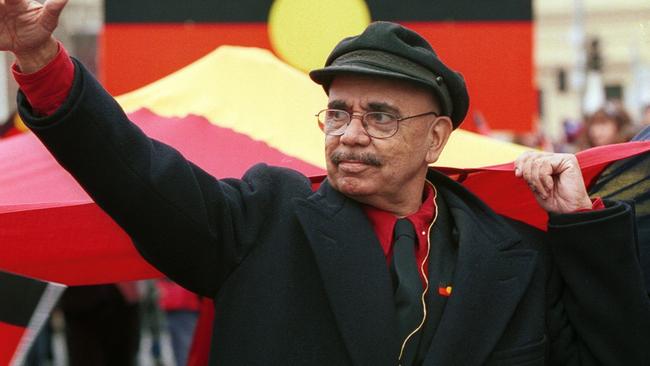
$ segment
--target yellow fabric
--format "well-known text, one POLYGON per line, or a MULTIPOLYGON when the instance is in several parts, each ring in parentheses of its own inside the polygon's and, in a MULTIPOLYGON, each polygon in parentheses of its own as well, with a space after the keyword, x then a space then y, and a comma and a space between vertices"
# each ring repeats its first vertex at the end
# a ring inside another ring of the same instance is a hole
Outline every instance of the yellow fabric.
POLYGON ((17 130, 21 132, 25 132, 29 130, 20 117, 18 113, 15 113, 13 121, 14 122, 14 126, 17 130))
MULTIPOLYGON (((315 113, 327 106, 327 98, 321 87, 313 83, 307 75, 287 65, 273 55, 270 51, 263 49, 228 46, 222 46, 201 59, 174 73, 147 86, 116 98, 128 113, 144 107, 164 117, 180 117, 190 114, 203 116, 214 124, 246 135, 256 140, 262 141, 284 153, 320 167, 325 167, 323 148, 324 138, 316 123, 315 113)), ((440 160, 436 165, 468 168, 496 164, 511 161, 526 149, 517 145, 502 142, 464 131, 460 130, 454 132, 440 160)))

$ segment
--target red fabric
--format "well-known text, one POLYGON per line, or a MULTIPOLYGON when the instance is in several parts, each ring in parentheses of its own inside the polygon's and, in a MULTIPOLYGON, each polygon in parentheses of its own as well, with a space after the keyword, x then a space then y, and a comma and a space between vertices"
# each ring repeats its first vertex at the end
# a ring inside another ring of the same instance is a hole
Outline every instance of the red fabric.
MULTIPOLYGON (((482 20, 468 21, 404 21, 400 23, 420 34, 433 45, 437 53, 444 56, 444 62, 457 70, 461 70, 465 80, 471 91, 471 101, 467 119, 461 128, 471 130, 475 127, 469 120, 477 113, 481 114, 493 130, 508 130, 516 132, 526 132, 532 130, 537 109, 536 87, 532 75, 535 74, 533 57, 534 23, 529 20, 488 21, 482 20), (495 75, 498 75, 498 88, 495 88, 495 75), (478 63, 476 55, 482 55, 478 63)), ((410 4, 428 4, 434 2, 417 1, 410 4)))
POLYGON ((0 222, 0 241, 3 253, 0 257, 0 268, 5 271, 16 273, 35 278, 71 285, 80 285, 106 283, 135 280, 162 276, 142 258, 131 244, 129 237, 105 214, 100 211, 94 203, 51 206, 26 205, 21 207, 14 207, 15 211, 2 212, 0 222))
MULTIPOLYGON (((98 208, 68 173, 61 168, 38 140, 30 133, 0 141, 0 234, 1 249, 0 268, 6 271, 69 285, 83 285, 118 282, 162 276, 141 258, 131 243, 130 239, 107 215, 98 208)), ((174 146, 188 158, 216 177, 240 177, 252 165, 259 162, 296 169, 308 175, 322 174, 323 170, 234 131, 216 126, 199 116, 187 116, 183 118, 164 118, 145 110, 140 110, 129 115, 148 135, 174 146)))
POLYGON ((49 115, 53 113, 63 104, 71 89, 74 76, 74 66, 67 52, 61 43, 59 43, 59 51, 54 59, 43 68, 33 73, 25 74, 20 71, 16 62, 12 66, 12 73, 20 88, 24 93, 36 113, 42 115, 49 115))
POLYGON ((160 308, 166 311, 181 310, 185 310, 196 311, 200 309, 201 303, 200 297, 196 294, 189 291, 168 279, 156 280, 156 286, 159 293, 159 302, 160 308))
POLYGON ((188 357, 187 366, 204 366, 208 364, 208 362, 214 317, 215 317, 214 302, 210 299, 202 298, 199 318, 197 323, 191 348, 188 357))
MULTIPOLYGON (((537 204, 531 191, 521 178, 514 177, 514 163, 506 163, 489 167, 466 169, 438 167, 437 170, 460 182, 499 214, 524 222, 546 231, 548 214, 537 204)), ((589 149, 576 154, 586 186, 590 187, 602 170, 615 161, 650 151, 650 141, 643 141, 603 146, 589 149)))
POLYGON ((270 39, 266 23, 236 21, 219 23, 208 22, 176 23, 105 23, 98 41, 99 47, 100 79, 107 90, 114 95, 126 93, 158 80, 203 57, 221 45, 233 45, 271 49, 270 39), (154 54, 156 60, 151 60, 154 54))
POLYGON ((20 341, 22 337, 26 330, 25 328, 2 322, 0 322, 0 365, 10 365, 10 362, 14 356, 20 341))
POLYGON ((582 209, 575 211, 578 212, 582 212, 594 210, 600 210, 605 208, 605 204, 604 203, 600 197, 595 197, 597 198, 592 199, 592 207, 589 209, 582 209))
MULTIPOLYGON (((423 202, 418 211, 406 218, 414 225, 418 240, 418 244, 416 254, 416 259, 421 280, 425 285, 425 275, 422 271, 427 269, 428 259, 428 233, 435 214, 434 193, 433 187, 426 183, 423 202)), ((363 206, 364 211, 368 217, 378 238, 388 264, 389 264, 392 257, 393 243, 393 235, 394 227, 398 218, 391 213, 366 205, 363 206)))
POLYGON ((605 205, 603 201, 600 197, 598 197, 592 201, 592 210, 600 210, 605 208, 605 205))

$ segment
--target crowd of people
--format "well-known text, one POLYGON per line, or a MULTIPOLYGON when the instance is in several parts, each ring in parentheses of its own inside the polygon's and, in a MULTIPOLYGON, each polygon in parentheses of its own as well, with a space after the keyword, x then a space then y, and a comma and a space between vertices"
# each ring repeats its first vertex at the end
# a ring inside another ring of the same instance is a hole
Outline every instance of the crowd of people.
POLYGON ((650 125, 650 104, 645 105, 636 119, 627 110, 621 102, 617 100, 608 101, 594 112, 585 114, 583 118, 568 118, 562 121, 562 134, 555 139, 547 137, 541 130, 532 132, 513 135, 513 142, 522 145, 547 151, 566 153, 572 153, 599 146, 621 143, 629 141, 635 136, 650 125))

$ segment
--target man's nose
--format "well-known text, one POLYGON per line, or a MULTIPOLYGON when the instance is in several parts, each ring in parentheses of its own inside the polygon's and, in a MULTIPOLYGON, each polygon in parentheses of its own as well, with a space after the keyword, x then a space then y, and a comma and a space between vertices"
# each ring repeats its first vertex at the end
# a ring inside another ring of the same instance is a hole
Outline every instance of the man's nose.
POLYGON ((349 145, 367 145, 370 141, 370 137, 366 131, 362 121, 362 115, 352 114, 351 119, 346 129, 341 137, 341 143, 349 145))

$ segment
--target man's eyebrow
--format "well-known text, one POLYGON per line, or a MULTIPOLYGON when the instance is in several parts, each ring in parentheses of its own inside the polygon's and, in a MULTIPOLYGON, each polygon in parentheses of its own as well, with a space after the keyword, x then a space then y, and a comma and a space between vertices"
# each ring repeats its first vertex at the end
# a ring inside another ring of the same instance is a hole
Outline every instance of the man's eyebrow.
MULTIPOLYGON (((368 111, 375 112, 385 112, 400 116, 400 110, 392 105, 384 102, 368 102, 364 109, 368 111)), ((338 100, 333 100, 328 103, 328 109, 336 109, 347 110, 351 107, 343 100, 337 99, 338 100)))
POLYGON ((367 111, 385 112, 393 114, 398 116, 402 114, 400 114, 400 110, 396 107, 384 102, 369 102, 367 105, 367 111))
POLYGON ((347 103, 342 100, 333 100, 328 103, 328 109, 337 109, 346 110, 349 108, 348 107, 347 103))

